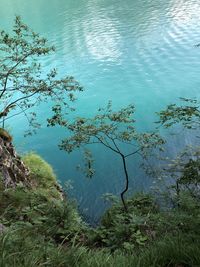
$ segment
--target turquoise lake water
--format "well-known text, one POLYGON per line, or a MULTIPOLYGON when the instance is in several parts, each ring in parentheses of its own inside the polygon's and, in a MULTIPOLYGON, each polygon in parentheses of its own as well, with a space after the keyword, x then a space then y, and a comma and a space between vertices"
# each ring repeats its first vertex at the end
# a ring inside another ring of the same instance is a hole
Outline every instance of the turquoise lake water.
MULTIPOLYGON (((37 0, 33 1, 21 0, 0 0, 0 29, 11 29, 15 14, 21 15, 24 21, 36 31, 47 37, 50 43, 56 46, 57 50, 55 55, 46 59, 42 63, 46 69, 50 67, 57 67, 61 74, 71 74, 84 86, 85 91, 80 94, 76 103, 77 111, 82 115, 91 115, 98 108, 105 105, 111 99, 115 108, 134 103, 137 110, 136 114, 137 124, 140 130, 148 130, 153 128, 153 123, 156 119, 155 113, 170 103, 177 102, 179 97, 200 97, 200 48, 195 47, 200 41, 200 0, 117 0, 37 0)), ((16 145, 20 152, 35 151, 44 157, 54 168, 62 183, 70 179, 73 183, 73 193, 78 200, 81 210, 91 218, 97 218, 104 208, 104 204, 101 198, 102 194, 108 192, 118 194, 123 186, 123 174, 120 170, 120 161, 111 153, 106 152, 100 148, 95 148, 96 168, 96 175, 92 180, 88 180, 75 168, 81 161, 80 151, 70 155, 58 150, 57 145, 60 139, 65 136, 65 132, 60 128, 50 129, 43 126, 36 136, 24 139, 23 134, 26 123, 24 118, 18 118, 10 123, 16 145)), ((132 176, 131 186, 134 191, 146 189, 151 185, 151 181, 138 168, 138 160, 132 159, 129 163, 129 170, 132 176)), ((179 146, 175 140, 170 142, 170 149, 172 154, 176 152, 179 146)), ((49 112, 45 106, 38 111, 41 118, 49 112)), ((190 136, 182 136, 183 142, 190 143, 190 136)))

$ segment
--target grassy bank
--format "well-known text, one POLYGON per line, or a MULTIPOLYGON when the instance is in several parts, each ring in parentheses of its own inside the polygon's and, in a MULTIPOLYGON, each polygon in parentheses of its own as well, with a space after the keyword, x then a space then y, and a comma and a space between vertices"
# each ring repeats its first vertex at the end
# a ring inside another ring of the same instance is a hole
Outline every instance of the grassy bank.
POLYGON ((198 197, 190 194, 185 190, 180 193, 177 204, 172 208, 160 206, 153 196, 149 195, 139 194, 127 200, 128 212, 125 212, 120 202, 116 201, 112 206, 103 216, 99 227, 95 228, 88 227, 81 219, 74 204, 62 195, 52 168, 42 159, 38 155, 30 154, 24 157, 24 162, 31 170, 31 188, 27 188, 20 183, 15 189, 10 188, 5 190, 1 183, 0 194, 0 255, 0 266, 5 267, 10 266, 23 267, 39 266, 82 267, 107 267, 111 266, 122 267, 168 267, 196 267, 200 266, 200 206, 198 197))

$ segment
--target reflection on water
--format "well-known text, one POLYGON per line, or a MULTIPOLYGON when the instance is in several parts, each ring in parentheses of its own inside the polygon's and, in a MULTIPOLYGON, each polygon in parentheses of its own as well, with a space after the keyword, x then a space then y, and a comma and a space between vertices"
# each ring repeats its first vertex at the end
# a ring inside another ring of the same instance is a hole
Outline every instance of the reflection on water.
MULTIPOLYGON (((200 2, 196 0, 171 0, 167 1, 157 0, 66 0, 49 0, 48 5, 46 0, 27 1, 23 0, 0 0, 0 28, 10 28, 15 14, 20 14, 26 23, 49 39, 50 43, 54 44, 57 48, 56 54, 46 59, 42 63, 46 69, 55 66, 59 68, 61 74, 72 74, 85 86, 85 92, 80 95, 76 104, 78 112, 85 115, 90 115, 99 107, 105 105, 110 98, 116 108, 131 103, 135 103, 137 110, 137 126, 144 130, 152 128, 152 123, 155 119, 154 112, 159 110, 167 104, 176 101, 178 97, 199 96, 200 77, 199 73, 200 67, 200 49, 194 46, 200 42, 200 2)), ((87 209, 90 216, 97 215, 101 212, 103 205, 100 196, 107 191, 118 193, 123 183, 122 174, 120 170, 120 162, 111 154, 96 148, 96 165, 97 173, 93 180, 85 180, 80 173, 76 172, 75 168, 80 162, 80 151, 69 156, 57 149, 57 143, 66 133, 61 129, 48 129, 44 126, 37 136, 24 140, 22 135, 26 119, 20 118, 11 123, 17 146, 21 151, 32 150, 37 151, 53 165, 59 177, 63 182, 68 179, 72 179, 74 183, 74 193, 78 198, 81 208, 87 209)), ((138 168, 136 161, 130 160, 129 167, 133 180, 131 186, 136 190, 150 186, 150 181, 138 168)), ((47 107, 39 110, 41 118, 47 111, 47 107)), ((171 144, 171 151, 176 152, 178 145, 171 144)), ((184 141, 189 142, 190 138, 184 141)))

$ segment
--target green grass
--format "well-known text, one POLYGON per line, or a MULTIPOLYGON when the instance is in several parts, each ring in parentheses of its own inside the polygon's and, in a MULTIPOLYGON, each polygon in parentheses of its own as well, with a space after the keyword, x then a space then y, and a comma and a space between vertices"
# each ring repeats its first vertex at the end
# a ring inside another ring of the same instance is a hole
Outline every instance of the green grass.
POLYGON ((128 213, 124 212, 121 202, 115 202, 112 206, 104 215, 100 226, 94 229, 87 226, 80 217, 74 204, 68 200, 63 199, 58 190, 56 177, 50 165, 34 153, 26 155, 23 159, 31 172, 32 188, 28 188, 20 184, 15 188, 5 189, 0 187, 0 222, 7 228, 0 235, 0 267, 31 267, 35 266, 58 267, 171 267, 200 267, 200 208, 199 199, 192 197, 187 193, 180 194, 179 206, 164 211, 160 209, 153 197, 149 195, 138 194, 127 200, 128 213))
POLYGON ((44 160, 38 155, 34 153, 30 153, 26 155, 22 158, 22 159, 27 167, 28 167, 31 173, 31 183, 33 187, 37 187, 37 190, 44 194, 49 195, 49 197, 60 198, 61 198, 61 194, 58 190, 58 182, 55 174, 51 166, 44 160))
POLYGON ((46 187, 50 184, 55 184, 57 180, 56 181, 56 176, 51 166, 44 160, 38 155, 34 153, 30 153, 26 155, 22 157, 22 159, 28 168, 30 169, 32 178, 36 180, 38 184, 38 186, 42 186, 46 187))
POLYGON ((73 267, 122 267, 165 267, 169 266, 198 267, 200 266, 200 253, 199 240, 195 238, 184 236, 174 237, 168 237, 154 243, 154 245, 148 248, 144 249, 138 253, 134 251, 127 253, 123 253, 121 250, 111 254, 106 249, 96 250, 92 250, 85 247, 67 246, 57 245, 50 241, 44 240, 44 237, 36 235, 34 239, 30 234, 26 236, 24 232, 19 231, 11 231, 4 236, 2 236, 0 240, 1 261, 1 267, 21 266, 25 267, 38 266, 49 266, 56 267, 54 266, 73 267))

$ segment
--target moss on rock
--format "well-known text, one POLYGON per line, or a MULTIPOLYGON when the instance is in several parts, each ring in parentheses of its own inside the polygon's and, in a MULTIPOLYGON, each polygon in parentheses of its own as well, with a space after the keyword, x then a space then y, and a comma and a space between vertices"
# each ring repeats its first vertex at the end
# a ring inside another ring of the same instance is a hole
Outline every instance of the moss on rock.
POLYGON ((32 152, 24 156, 22 159, 25 164, 29 169, 30 171, 30 176, 31 182, 35 188, 43 194, 50 197, 61 199, 63 198, 63 193, 61 188, 57 180, 57 178, 54 172, 52 167, 43 159, 38 155, 32 152))
POLYGON ((0 129, 0 137, 4 140, 10 142, 12 141, 12 137, 5 129, 1 128, 0 129))

